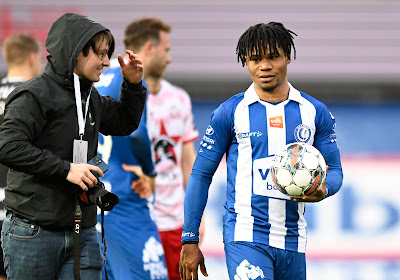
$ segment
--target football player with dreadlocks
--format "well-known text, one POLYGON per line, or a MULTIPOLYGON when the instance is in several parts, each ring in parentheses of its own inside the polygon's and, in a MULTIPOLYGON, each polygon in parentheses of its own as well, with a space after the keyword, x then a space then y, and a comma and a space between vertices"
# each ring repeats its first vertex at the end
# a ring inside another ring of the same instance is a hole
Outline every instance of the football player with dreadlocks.
POLYGON ((288 82, 287 69, 291 61, 292 48, 295 57, 296 51, 293 40, 296 34, 277 22, 255 24, 247 29, 239 39, 236 50, 238 61, 247 68, 253 82, 246 91, 235 95, 222 104, 213 112, 209 126, 201 144, 190 178, 185 198, 180 269, 181 279, 198 279, 198 265, 203 275, 207 276, 203 255, 198 246, 199 225, 207 201, 208 191, 212 178, 224 154, 226 154, 227 170, 227 196, 225 207, 223 233, 227 266, 230 279, 306 280, 306 223, 304 216, 305 202, 318 202, 336 193, 341 187, 343 178, 339 150, 336 143, 335 120, 324 104, 307 94, 296 89, 288 82), (314 146, 322 153, 329 168, 326 180, 314 194, 297 198, 291 198, 278 191, 274 185, 269 171, 274 154, 286 145, 294 142, 303 142, 314 146))

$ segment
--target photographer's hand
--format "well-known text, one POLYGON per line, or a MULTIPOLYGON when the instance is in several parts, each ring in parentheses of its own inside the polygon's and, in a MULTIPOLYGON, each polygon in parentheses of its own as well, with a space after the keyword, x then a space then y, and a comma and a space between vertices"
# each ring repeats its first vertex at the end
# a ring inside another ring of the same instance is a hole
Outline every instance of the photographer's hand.
POLYGON ((96 177, 90 172, 91 170, 96 172, 101 176, 99 177, 103 177, 104 175, 100 168, 96 166, 88 164, 81 164, 71 163, 70 165, 70 169, 66 179, 70 182, 79 185, 84 191, 88 191, 88 185, 90 189, 93 185, 97 184, 98 181, 96 177))
POLYGON ((137 165, 130 165, 122 164, 122 168, 126 171, 135 173, 135 174, 140 178, 132 182, 131 187, 139 196, 140 198, 145 199, 149 198, 153 193, 154 192, 155 184, 155 178, 151 177, 148 176, 144 174, 141 167, 137 165))
POLYGON ((124 78, 128 80, 128 81, 132 83, 137 84, 141 81, 143 77, 143 73, 144 69, 142 61, 137 54, 136 54, 129 50, 126 50, 126 60, 125 62, 121 54, 117 56, 120 66, 121 72, 124 78))

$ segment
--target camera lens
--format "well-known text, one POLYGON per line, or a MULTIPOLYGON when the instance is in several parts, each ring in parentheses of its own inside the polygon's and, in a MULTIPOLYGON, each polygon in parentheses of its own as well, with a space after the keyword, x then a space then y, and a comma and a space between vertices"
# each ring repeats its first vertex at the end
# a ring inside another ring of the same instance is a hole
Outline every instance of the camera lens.
POLYGON ((94 161, 94 162, 97 166, 100 162, 101 164, 101 159, 99 158, 95 158, 94 161))

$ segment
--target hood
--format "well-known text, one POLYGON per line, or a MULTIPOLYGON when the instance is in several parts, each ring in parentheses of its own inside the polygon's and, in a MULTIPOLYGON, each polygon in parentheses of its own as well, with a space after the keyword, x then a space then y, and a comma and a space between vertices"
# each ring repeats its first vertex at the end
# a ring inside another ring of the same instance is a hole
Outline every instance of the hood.
POLYGON ((85 16, 71 13, 66 13, 54 22, 48 34, 46 42, 46 48, 50 55, 47 57, 48 61, 48 64, 45 71, 52 69, 55 73, 62 76, 67 79, 73 75, 73 71, 79 54, 87 42, 97 33, 108 29, 99 23, 85 16))

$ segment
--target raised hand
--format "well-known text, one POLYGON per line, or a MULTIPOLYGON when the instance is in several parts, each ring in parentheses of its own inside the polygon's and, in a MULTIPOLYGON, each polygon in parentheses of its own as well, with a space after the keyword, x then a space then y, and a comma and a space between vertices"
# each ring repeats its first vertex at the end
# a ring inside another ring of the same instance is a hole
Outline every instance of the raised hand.
POLYGON ((144 67, 142 61, 139 57, 139 56, 135 54, 131 51, 130 50, 126 50, 126 52, 127 56, 125 61, 121 54, 117 56, 120 66, 121 72, 124 78, 130 82, 136 84, 137 84, 142 80, 144 67))

